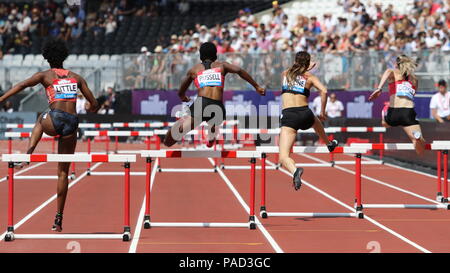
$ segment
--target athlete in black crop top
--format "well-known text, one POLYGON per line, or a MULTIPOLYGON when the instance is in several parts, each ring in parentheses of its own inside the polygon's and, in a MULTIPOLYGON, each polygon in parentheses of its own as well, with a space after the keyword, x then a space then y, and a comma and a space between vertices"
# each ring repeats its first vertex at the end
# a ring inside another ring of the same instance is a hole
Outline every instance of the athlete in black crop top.
POLYGON ((316 133, 327 145, 330 152, 332 152, 338 144, 337 140, 330 141, 326 134, 321 121, 326 119, 325 111, 327 100, 327 90, 317 77, 307 72, 312 68, 310 64, 310 55, 306 52, 297 52, 295 60, 295 64, 289 69, 282 74, 283 79, 282 92, 282 104, 281 127, 279 146, 279 163, 293 174, 293 183, 296 191, 301 187, 301 176, 303 172, 303 168, 296 168, 294 160, 290 156, 291 149, 295 142, 298 129, 305 130, 313 127, 316 133), (311 87, 315 87, 319 90, 322 102, 321 114, 319 118, 315 116, 308 106, 308 99, 311 87))
POLYGON ((178 92, 179 97, 183 102, 190 103, 190 115, 180 119, 175 124, 168 132, 164 140, 164 144, 169 147, 172 146, 190 131, 199 125, 202 121, 206 121, 209 127, 208 138, 208 146, 211 147, 214 143, 218 130, 215 130, 216 126, 220 126, 225 118, 225 108, 223 104, 223 96, 225 76, 229 73, 237 74, 243 79, 253 86, 260 95, 265 95, 265 88, 260 87, 244 69, 226 62, 217 61, 217 47, 212 43, 208 42, 201 45, 200 50, 200 58, 202 63, 196 65, 189 70, 182 82, 178 92), (193 81, 198 91, 198 96, 194 102, 186 96, 186 92, 193 81))

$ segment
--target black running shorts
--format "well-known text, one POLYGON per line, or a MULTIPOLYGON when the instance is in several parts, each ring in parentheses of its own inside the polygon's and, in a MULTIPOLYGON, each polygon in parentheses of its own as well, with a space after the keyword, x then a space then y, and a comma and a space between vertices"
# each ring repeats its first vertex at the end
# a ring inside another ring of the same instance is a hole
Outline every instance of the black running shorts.
POLYGON ((388 125, 393 127, 398 126, 408 126, 420 124, 416 118, 416 113, 414 109, 415 108, 395 108, 389 107, 387 113, 385 117, 385 120, 388 125))
POLYGON ((297 131, 297 130, 301 129, 302 130, 306 130, 310 128, 314 125, 315 120, 315 116, 308 106, 304 106, 302 107, 293 107, 287 108, 282 110, 281 121, 281 127, 286 126, 284 127, 289 127, 297 131))

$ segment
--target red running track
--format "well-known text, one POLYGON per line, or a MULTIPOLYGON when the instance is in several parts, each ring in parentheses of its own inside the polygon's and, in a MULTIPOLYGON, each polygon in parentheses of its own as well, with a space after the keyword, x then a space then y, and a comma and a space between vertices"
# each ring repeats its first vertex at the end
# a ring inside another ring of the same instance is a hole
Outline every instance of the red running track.
MULTIPOLYGON (((365 209, 365 214, 374 220, 349 218, 308 218, 280 217, 258 218, 267 234, 262 233, 262 227, 255 230, 243 228, 169 228, 157 227, 147 230, 143 229, 133 243, 117 240, 17 240, 13 242, 0 242, 0 252, 72 252, 74 244, 82 252, 127 252, 134 249, 138 252, 273 252, 277 250, 285 252, 370 252, 378 249, 382 252, 448 252, 450 235, 446 232, 449 212, 445 210, 365 209)), ((247 222, 248 214, 221 176, 216 173, 164 173, 156 173, 152 194, 152 221, 247 222)), ((290 212, 351 212, 345 205, 352 207, 354 198, 354 185, 353 166, 346 165, 339 168, 310 167, 305 169, 304 180, 335 198, 328 197, 305 185, 297 192, 291 187, 291 178, 280 170, 267 170, 267 211, 290 212)), ((106 177, 93 176, 80 179, 69 191, 64 222, 64 233, 122 232, 122 193, 123 177, 106 177)), ((377 179, 434 200, 436 184, 434 178, 389 166, 363 165, 363 174, 369 177, 363 179, 363 203, 429 203, 424 200, 374 182, 367 178, 377 179)), ((18 180, 16 184, 16 223, 55 194, 56 181, 18 180)), ((50 228, 54 217, 56 204, 53 200, 16 229, 16 233, 51 233, 50 228)), ((131 213, 132 232, 135 236, 136 227, 144 198, 144 177, 138 176, 131 179, 131 213)), ((224 170, 223 172, 241 197, 248 204, 249 170, 224 170)), ((162 161, 163 167, 205 168, 213 165, 206 159, 166 159, 162 161)), ((6 209, 7 183, 0 182, 0 230, 6 230, 6 209)), ((47 163, 24 172, 22 175, 52 175, 57 164, 47 163)), ((327 160, 329 155, 294 156, 298 162, 314 162, 318 159, 327 160)), ((101 164, 95 171, 116 171, 122 168, 117 164, 101 164)), ((246 159, 226 159, 226 165, 249 165, 246 159)), ((145 171, 144 159, 130 166, 132 171, 145 171)), ((257 171, 257 209, 260 201, 259 176, 257 171)), ((78 176, 84 171, 85 165, 77 164, 78 176)), ((47 146, 41 145, 36 152, 46 152, 47 146)), ((143 149, 132 145, 123 145, 128 149, 143 149)), ((6 165, 0 168, 0 175, 6 174, 6 165)), ((349 155, 335 158, 349 160, 349 155)), ((80 145, 78 151, 82 151, 86 146, 80 145)))

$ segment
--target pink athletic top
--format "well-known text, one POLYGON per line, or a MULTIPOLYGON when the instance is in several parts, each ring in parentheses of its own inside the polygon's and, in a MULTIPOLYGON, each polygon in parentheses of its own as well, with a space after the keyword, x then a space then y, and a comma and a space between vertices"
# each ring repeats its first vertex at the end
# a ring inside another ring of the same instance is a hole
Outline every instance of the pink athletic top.
POLYGON ((57 74, 57 78, 53 79, 53 84, 46 88, 46 93, 49 105, 50 104, 56 101, 65 101, 76 102, 77 96, 78 87, 78 83, 76 79, 68 77, 70 71, 63 69, 51 69, 57 74))

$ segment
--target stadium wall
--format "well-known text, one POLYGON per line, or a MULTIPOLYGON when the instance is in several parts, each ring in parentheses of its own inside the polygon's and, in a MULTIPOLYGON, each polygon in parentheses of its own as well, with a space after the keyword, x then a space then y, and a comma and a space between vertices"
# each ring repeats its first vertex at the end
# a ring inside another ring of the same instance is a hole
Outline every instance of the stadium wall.
MULTIPOLYGON (((280 91, 270 91, 263 97, 252 91, 224 91, 224 102, 228 116, 243 116, 255 113, 255 105, 257 113, 261 112, 260 105, 267 105, 269 116, 280 116, 280 91)), ((175 112, 180 109, 180 101, 176 91, 134 90, 131 95, 131 110, 133 115, 167 115, 175 118, 175 112)), ((373 102, 368 102, 368 97, 372 91, 356 91, 350 92, 340 91, 336 91, 337 99, 341 101, 344 105, 345 110, 344 115, 345 118, 364 118, 369 119, 373 118, 380 119, 382 110, 385 102, 389 100, 388 92, 384 92, 380 98, 373 102)), ((425 119, 430 118, 429 103, 433 93, 429 92, 421 92, 419 96, 415 98, 416 108, 418 118, 425 119)), ((195 97, 197 92, 188 90, 188 96, 195 97)), ((311 94, 310 102, 319 94, 315 92, 311 94)), ((331 90, 329 93, 335 92, 331 90)))

